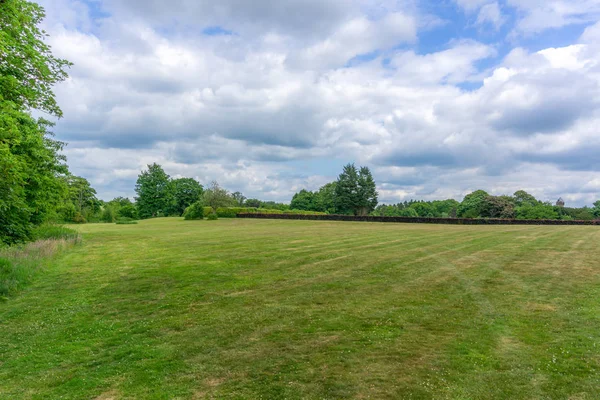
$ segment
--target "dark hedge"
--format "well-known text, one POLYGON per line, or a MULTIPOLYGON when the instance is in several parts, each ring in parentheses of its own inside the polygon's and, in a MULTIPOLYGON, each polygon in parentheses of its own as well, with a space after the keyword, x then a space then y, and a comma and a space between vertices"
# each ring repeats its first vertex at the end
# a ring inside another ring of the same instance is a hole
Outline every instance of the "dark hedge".
POLYGON ((443 224, 462 225, 600 225, 600 220, 589 221, 563 220, 528 220, 506 219, 478 219, 456 218, 437 218, 415 217, 389 217, 367 216, 329 215, 311 215, 289 214, 271 214, 249 213, 238 213, 238 218, 277 219, 300 220, 346 221, 365 222, 415 223, 443 224))

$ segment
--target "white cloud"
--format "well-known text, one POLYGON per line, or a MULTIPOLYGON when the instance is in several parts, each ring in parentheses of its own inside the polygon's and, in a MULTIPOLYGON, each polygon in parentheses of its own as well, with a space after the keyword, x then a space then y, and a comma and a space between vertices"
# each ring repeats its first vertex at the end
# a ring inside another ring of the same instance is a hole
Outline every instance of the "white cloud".
MULTIPOLYGON (((534 52, 516 48, 489 70, 482 71, 478 64, 498 56, 496 47, 472 40, 450 40, 444 49, 422 54, 415 45, 425 17, 408 7, 383 6, 374 10, 372 3, 306 2, 291 0, 267 10, 267 2, 257 2, 251 11, 247 2, 229 0, 221 3, 180 0, 169 3, 151 1, 135 15, 136 1, 103 3, 111 15, 93 21, 82 2, 63 0, 49 4, 51 43, 56 54, 75 62, 70 79, 55 89, 66 116, 55 129, 59 137, 72 143, 66 151, 73 171, 89 178, 104 198, 132 194, 137 172, 149 163, 160 162, 171 175, 193 176, 205 183, 217 178, 223 185, 252 197, 287 201, 303 185, 313 190, 334 177, 342 163, 351 161, 372 166, 384 200, 393 202, 409 198, 461 197, 469 190, 484 188, 496 193, 511 193, 523 187, 544 199, 562 196, 573 202, 588 203, 600 196, 595 179, 600 167, 594 152, 600 151, 596 128, 600 123, 600 50, 597 46, 598 26, 588 28, 577 44, 534 52), (199 26, 221 25, 237 34, 212 37, 193 30, 195 19, 199 26), (351 67, 345 67, 353 57, 377 51, 351 67), (308 32, 304 22, 314 17, 315 31, 308 32), (163 26, 174 19, 182 21, 166 31, 163 26)), ((482 23, 498 26, 505 21, 497 2, 460 0, 460 4, 482 23)), ((520 6, 526 19, 530 14, 525 3, 520 6)), ((551 9, 564 17, 573 12, 551 9)))

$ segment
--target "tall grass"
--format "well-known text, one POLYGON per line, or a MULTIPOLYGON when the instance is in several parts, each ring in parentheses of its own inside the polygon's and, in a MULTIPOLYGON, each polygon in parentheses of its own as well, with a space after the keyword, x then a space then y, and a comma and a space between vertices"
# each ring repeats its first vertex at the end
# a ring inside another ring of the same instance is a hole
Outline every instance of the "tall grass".
POLYGON ((0 249, 0 298, 4 298, 15 293, 31 282, 37 273, 50 261, 52 257, 69 247, 80 242, 80 238, 79 233, 71 229, 55 225, 46 225, 36 228, 32 236, 35 241, 23 245, 4 248, 0 249))

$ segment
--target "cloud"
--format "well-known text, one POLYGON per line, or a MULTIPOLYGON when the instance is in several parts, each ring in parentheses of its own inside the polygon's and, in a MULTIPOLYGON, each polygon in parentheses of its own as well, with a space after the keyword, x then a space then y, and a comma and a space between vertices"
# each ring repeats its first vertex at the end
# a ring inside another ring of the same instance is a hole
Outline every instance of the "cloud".
MULTIPOLYGON (((192 176, 205 183, 217 178, 228 189, 242 191, 246 196, 286 201, 300 188, 316 189, 333 178, 344 162, 352 161, 372 167, 384 201, 393 202, 411 198, 462 198, 468 191, 483 188, 495 193, 511 193, 523 187, 544 199, 563 196, 570 202, 589 203, 600 194, 596 188, 599 113, 600 55, 598 25, 588 27, 576 44, 534 51, 517 47, 504 56, 505 43, 489 43, 488 37, 448 37, 446 27, 430 23, 434 18, 409 2, 315 1, 250 2, 229 0, 220 2, 178 0, 171 2, 107 1, 97 3, 96 10, 77 0, 46 1, 53 52, 74 62, 70 78, 55 89, 65 115, 55 128, 58 138, 70 142, 66 152, 73 172, 88 177, 104 199, 119 195, 132 196, 136 176, 145 165, 157 161, 173 176, 192 176), (440 35, 436 46, 429 48, 418 41, 425 29, 428 35, 440 35)), ((527 1, 522 4, 459 0, 471 19, 496 28, 510 23, 506 13, 518 7, 517 27, 520 33, 533 32, 524 21, 540 9, 562 15, 568 24, 575 9, 592 12, 576 19, 593 19, 594 3, 575 2, 565 11, 527 1)))

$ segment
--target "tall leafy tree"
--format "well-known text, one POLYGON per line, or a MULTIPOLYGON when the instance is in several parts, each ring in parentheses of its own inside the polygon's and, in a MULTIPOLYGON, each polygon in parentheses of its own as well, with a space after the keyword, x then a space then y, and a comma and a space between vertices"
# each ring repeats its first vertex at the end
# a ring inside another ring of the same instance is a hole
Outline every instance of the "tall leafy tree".
POLYGON ((378 201, 378 193, 376 189, 376 185, 372 175, 368 167, 361 167, 359 172, 358 181, 358 204, 356 214, 363 215, 367 215, 373 211, 377 205, 378 201))
POLYGON ((318 192, 315 193, 314 200, 314 211, 325 212, 332 214, 336 213, 335 195, 336 187, 336 182, 331 182, 321 187, 318 192))
POLYGON ((199 200, 203 193, 203 187, 199 182, 192 178, 179 178, 171 181, 173 197, 173 204, 172 209, 169 214, 181 216, 184 212, 186 208, 199 200))
POLYGON ((357 169, 354 164, 347 164, 343 169, 336 182, 335 196, 336 202, 336 208, 339 213, 346 214, 354 214, 359 206, 358 178, 359 178, 357 169))
POLYGON ((336 212, 344 214, 366 215, 374 210, 377 205, 378 199, 378 195, 375 183, 370 170, 366 167, 361 167, 359 171, 354 164, 347 164, 338 178, 335 184, 335 204, 336 212))
POLYGON ((0 5, 0 93, 5 101, 15 104, 20 110, 37 109, 58 117, 62 117, 62 112, 56 101, 52 88, 53 85, 67 78, 66 68, 72 64, 66 60, 57 58, 52 55, 51 48, 43 41, 46 33, 38 27, 45 16, 44 9, 34 2, 22 0, 2 0, 0 5))
POLYGON ((467 194, 461 203, 458 207, 457 212, 457 216, 461 218, 476 218, 481 217, 488 198, 489 194, 483 190, 477 190, 477 191, 467 194))
POLYGON ((168 212, 169 208, 173 201, 172 187, 170 184, 170 178, 159 164, 154 163, 148 166, 148 170, 142 172, 138 177, 135 189, 137 195, 136 200, 140 218, 150 218, 155 216, 164 215, 168 212))
POLYGON ((54 84, 66 78, 66 69, 70 64, 66 61, 54 57, 49 48, 43 41, 45 34, 37 27, 44 16, 43 9, 36 4, 23 0, 1 0, 0 5, 0 242, 11 243, 27 240, 33 225, 39 224, 52 217, 61 199, 65 195, 66 187, 60 177, 68 172, 61 154, 63 143, 54 140, 48 130, 51 124, 43 119, 34 119, 30 114, 30 109, 37 109, 58 117, 63 116, 51 89, 54 84))
POLYGON ((595 217, 600 218, 600 200, 594 203, 593 213, 595 217))
POLYGON ((315 195, 313 192, 303 189, 294 195, 290 204, 290 208, 296 210, 304 210, 308 211, 315 209, 314 199, 315 201, 315 195))

